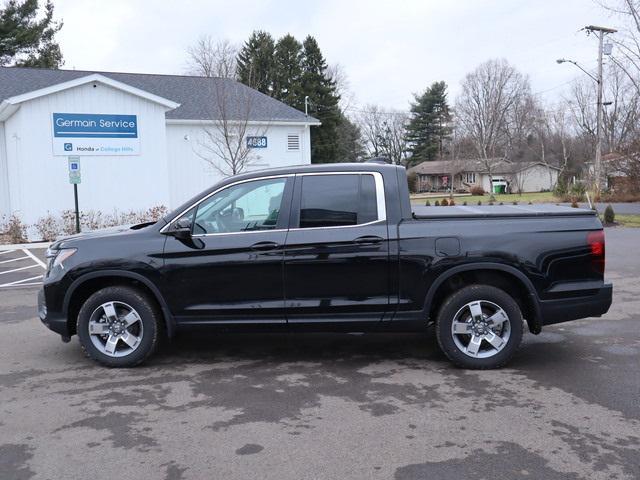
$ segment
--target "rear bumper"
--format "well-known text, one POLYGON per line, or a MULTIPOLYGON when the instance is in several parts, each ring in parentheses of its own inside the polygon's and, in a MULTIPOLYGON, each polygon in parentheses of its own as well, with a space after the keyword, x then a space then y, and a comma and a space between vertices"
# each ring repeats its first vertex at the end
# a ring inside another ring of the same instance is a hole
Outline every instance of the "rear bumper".
POLYGON ((591 290, 583 295, 566 298, 540 301, 539 306, 543 325, 549 325, 583 318, 600 316, 606 313, 610 308, 612 301, 612 284, 605 284, 595 291, 591 290))
POLYGON ((38 293, 38 315, 43 324, 52 331, 59 334, 64 337, 71 337, 68 326, 67 319, 61 312, 53 312, 47 308, 45 298, 44 289, 40 289, 38 293))

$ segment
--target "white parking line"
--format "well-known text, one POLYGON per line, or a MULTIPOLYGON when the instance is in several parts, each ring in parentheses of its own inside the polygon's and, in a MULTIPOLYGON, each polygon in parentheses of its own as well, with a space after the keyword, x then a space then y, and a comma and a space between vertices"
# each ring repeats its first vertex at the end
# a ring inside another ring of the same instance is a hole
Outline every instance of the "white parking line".
POLYGON ((11 273, 15 272, 29 269, 34 268, 40 266, 36 264, 35 265, 31 265, 10 270, 4 271, 0 271, 0 275, 11 273))
POLYGON ((43 275, 40 275, 33 277, 3 284, 0 284, 0 288, 4 287, 15 286, 37 285, 38 285, 42 282, 29 283, 25 283, 25 282, 29 282, 43 277, 43 275))
POLYGON ((30 258, 29 256, 22 256, 24 257, 20 257, 12 259, 0 261, 0 264, 3 264, 17 261, 30 258))
POLYGON ((28 250, 26 249, 22 249, 23 252, 30 257, 38 264, 44 269, 46 270, 47 267, 45 263, 28 250))
POLYGON ((1 252, 0 250, 0 255, 7 253, 10 253, 16 251, 14 250, 2 250, 1 252))

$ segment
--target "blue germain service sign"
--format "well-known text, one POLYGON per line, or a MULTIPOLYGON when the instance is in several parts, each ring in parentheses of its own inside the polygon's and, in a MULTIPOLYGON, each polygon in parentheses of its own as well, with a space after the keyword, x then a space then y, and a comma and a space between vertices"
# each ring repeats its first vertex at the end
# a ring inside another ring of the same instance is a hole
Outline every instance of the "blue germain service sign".
POLYGON ((137 121, 137 115, 95 114, 59 113, 53 113, 53 125, 55 137, 69 138, 138 138, 137 121))
POLYGON ((54 155, 63 156, 101 156, 140 155, 140 142, 137 115, 125 114, 66 113, 52 113, 52 123, 53 129, 52 142, 54 155))

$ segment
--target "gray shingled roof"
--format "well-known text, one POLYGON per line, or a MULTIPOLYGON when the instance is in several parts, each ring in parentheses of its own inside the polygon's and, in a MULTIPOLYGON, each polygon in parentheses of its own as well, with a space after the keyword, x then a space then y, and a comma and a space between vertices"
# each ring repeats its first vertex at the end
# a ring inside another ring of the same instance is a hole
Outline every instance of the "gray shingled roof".
MULTIPOLYGON (((478 159, 459 159, 454 161, 448 160, 425 161, 409 169, 409 173, 413 172, 424 175, 446 175, 451 174, 452 168, 456 173, 463 172, 467 172, 488 173, 485 161, 478 159)), ((499 158, 492 158, 487 160, 492 167, 492 174, 511 174, 535 165, 545 165, 537 161, 526 163, 521 163, 511 162, 505 159, 499 158)), ((558 169, 554 165, 550 168, 558 169)))
POLYGON ((0 67, 0 102, 5 99, 96 73, 131 86, 179 103, 180 107, 165 114, 168 119, 208 120, 219 118, 222 107, 226 110, 228 119, 248 119, 255 121, 317 122, 315 118, 306 116, 300 111, 231 79, 170 75, 104 72, 94 71, 62 70, 10 67, 0 67))

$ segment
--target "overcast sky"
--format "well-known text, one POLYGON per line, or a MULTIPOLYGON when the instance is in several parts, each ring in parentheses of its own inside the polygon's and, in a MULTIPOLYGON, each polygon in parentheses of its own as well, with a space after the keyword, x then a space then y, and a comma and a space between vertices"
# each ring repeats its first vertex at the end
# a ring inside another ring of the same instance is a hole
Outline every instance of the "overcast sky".
POLYGON ((374 1, 325 0, 318 2, 290 1, 205 1, 185 0, 178 2, 150 0, 54 0, 56 15, 64 20, 64 27, 58 36, 66 62, 64 68, 74 69, 180 74, 186 69, 186 49, 201 34, 242 43, 254 29, 266 30, 276 37, 289 33, 301 40, 308 34, 315 36, 328 62, 342 64, 358 104, 374 103, 399 109, 407 109, 413 93, 421 91, 432 82, 443 79, 449 85, 451 101, 455 98, 464 75, 480 63, 490 58, 504 57, 530 77, 533 91, 551 102, 559 97, 580 72, 569 64, 557 65, 554 60, 559 57, 573 58, 592 70, 596 64, 596 39, 578 30, 587 24, 616 24, 597 3, 591 0, 474 0, 374 1))

